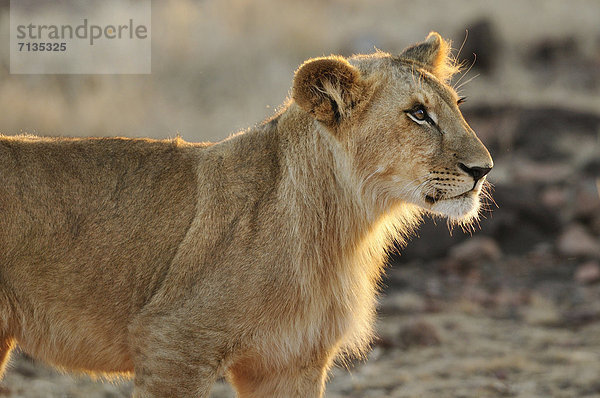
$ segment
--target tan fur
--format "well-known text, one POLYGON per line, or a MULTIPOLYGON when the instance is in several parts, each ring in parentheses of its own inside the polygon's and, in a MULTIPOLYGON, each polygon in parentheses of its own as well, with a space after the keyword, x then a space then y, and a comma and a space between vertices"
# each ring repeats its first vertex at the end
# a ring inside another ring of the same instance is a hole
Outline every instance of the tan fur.
POLYGON ((296 73, 291 100, 280 113, 260 126, 216 144, 189 144, 179 140, 83 139, 0 137, 0 360, 4 363, 15 342, 31 355, 60 367, 93 373, 132 374, 135 378, 134 397, 207 397, 214 380, 224 373, 236 388, 240 397, 321 397, 328 368, 336 358, 365 353, 371 340, 376 293, 390 239, 404 239, 425 212, 438 213, 458 222, 469 222, 477 215, 482 179, 477 183, 457 165, 491 167, 491 157, 460 114, 455 93, 445 82, 448 77, 447 44, 435 33, 434 38, 397 56, 381 53, 347 59, 331 57, 308 61, 296 73), (405 112, 418 101, 426 106, 440 130, 413 122, 405 112))

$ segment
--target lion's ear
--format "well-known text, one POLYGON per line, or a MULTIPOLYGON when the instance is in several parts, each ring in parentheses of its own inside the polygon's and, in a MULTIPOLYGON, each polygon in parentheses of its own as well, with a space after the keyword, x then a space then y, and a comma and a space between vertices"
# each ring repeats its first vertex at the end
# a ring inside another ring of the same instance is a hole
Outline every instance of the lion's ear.
POLYGON ((293 84, 292 97, 301 108, 310 113, 318 120, 328 125, 338 125, 342 119, 348 117, 355 105, 359 102, 364 90, 364 83, 358 70, 341 57, 328 57, 308 60, 296 71, 293 84))
POLYGON ((427 37, 425 41, 414 45, 407 48, 400 54, 400 58, 415 61, 419 63, 440 80, 445 82, 449 81, 452 77, 459 69, 454 60, 450 55, 451 47, 451 43, 445 40, 436 32, 431 32, 427 37))

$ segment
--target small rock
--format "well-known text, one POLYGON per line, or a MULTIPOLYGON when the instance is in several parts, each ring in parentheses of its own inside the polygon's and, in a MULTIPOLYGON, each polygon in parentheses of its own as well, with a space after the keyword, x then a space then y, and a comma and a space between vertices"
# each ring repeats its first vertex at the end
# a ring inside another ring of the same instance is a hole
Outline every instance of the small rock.
POLYGON ((399 334, 399 341, 401 346, 405 349, 417 346, 423 347, 428 346, 436 346, 441 344, 441 339, 437 330, 432 324, 424 320, 416 320, 403 328, 399 334))
POLYGON ((424 299, 419 295, 409 292, 402 292, 400 293, 393 293, 386 296, 382 297, 379 307, 379 312, 383 314, 411 314, 423 312, 425 307, 424 299))
POLYGON ((376 347, 380 347, 384 349, 390 349, 394 347, 395 345, 393 341, 386 337, 380 336, 375 339, 374 344, 376 347))
POLYGON ((450 251, 450 257, 459 262, 475 263, 482 261, 497 261, 501 256, 501 250, 496 242, 491 238, 482 236, 478 236, 467 240, 454 247, 450 251))
POLYGON ((541 197, 541 202, 547 207, 553 209, 559 209, 563 207, 567 204, 568 200, 568 196, 566 191, 564 188, 554 187, 550 187, 542 192, 541 197))
POLYGON ((567 312, 563 314, 563 324, 562 326, 571 328, 584 326, 593 323, 600 321, 600 312, 596 309, 585 308, 567 312))
POLYGON ((494 372, 493 373, 496 378, 502 381, 506 381, 508 379, 508 375, 507 371, 503 369, 499 369, 494 372))
POLYGON ((600 212, 600 193, 598 188, 594 182, 590 181, 586 181, 579 184, 575 200, 575 216, 582 219, 590 217, 600 212))
POLYGON ((532 325, 545 326, 554 326, 559 325, 563 320, 556 303, 546 296, 541 294, 538 292, 533 292, 530 297, 530 303, 521 310, 525 322, 532 325))
POLYGON ((510 385, 501 379, 498 381, 493 382, 488 385, 488 389, 496 395, 506 397, 513 397, 518 395, 517 391, 510 385))
POLYGON ((529 160, 522 159, 514 162, 514 176, 515 180, 527 183, 558 183, 566 180, 573 171, 572 167, 566 163, 552 162, 533 162, 529 160))
POLYGON ((584 165, 582 171, 587 174, 593 177, 596 176, 600 176, 600 158, 595 158, 593 159, 592 159, 584 165))
POLYGON ((592 232, 593 233, 598 236, 600 236, 600 214, 597 214, 591 219, 590 224, 590 228, 592 232))
POLYGON ((531 61, 545 65, 549 63, 554 62, 561 59, 573 57, 577 47, 575 39, 572 37, 565 37, 558 39, 544 39, 533 45, 529 54, 531 61))
POLYGON ((591 261, 585 263, 581 265, 576 269, 574 277, 577 282, 583 284, 590 284, 596 282, 600 280, 600 264, 595 261, 591 261))
POLYGON ((582 226, 578 224, 574 224, 570 226, 562 233, 558 239, 558 249, 561 254, 565 256, 576 256, 600 258, 600 242, 593 236, 582 226))

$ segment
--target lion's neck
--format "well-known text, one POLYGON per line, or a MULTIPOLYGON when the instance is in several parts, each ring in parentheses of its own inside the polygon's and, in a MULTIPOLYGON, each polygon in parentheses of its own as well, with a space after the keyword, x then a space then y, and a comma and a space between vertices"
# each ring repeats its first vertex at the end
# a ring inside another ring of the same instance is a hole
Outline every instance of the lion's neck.
POLYGON ((359 353, 369 345, 378 283, 382 275, 386 256, 386 250, 394 239, 402 239, 414 225, 418 217, 412 205, 399 204, 382 212, 361 199, 361 183, 352 177, 350 161, 335 140, 307 117, 288 109, 277 122, 277 131, 279 135, 281 179, 278 191, 278 202, 282 206, 281 231, 286 235, 293 279, 302 292, 306 292, 304 308, 312 313, 331 329, 327 335, 342 344, 344 350, 359 353), (320 297, 329 297, 331 302, 314 302, 315 289, 321 289, 320 297))
POLYGON ((399 204, 383 211, 372 204, 361 199, 360 182, 353 177, 349 160, 334 138, 306 117, 290 108, 281 118, 278 128, 284 139, 281 165, 283 172, 281 195, 286 198, 281 203, 288 203, 291 218, 289 232, 296 235, 292 241, 300 243, 296 255, 307 263, 298 266, 316 268, 321 276, 324 271, 364 274, 375 283, 380 277, 387 249, 393 239, 403 239, 418 218, 412 205, 399 204), (291 119, 289 125, 295 125, 295 130, 287 129, 286 117, 291 119))

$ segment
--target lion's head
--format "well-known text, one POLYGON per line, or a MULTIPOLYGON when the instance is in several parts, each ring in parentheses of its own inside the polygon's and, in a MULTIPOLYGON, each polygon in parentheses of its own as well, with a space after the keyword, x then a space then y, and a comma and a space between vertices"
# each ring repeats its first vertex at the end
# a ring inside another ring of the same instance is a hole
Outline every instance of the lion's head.
POLYGON ((350 166, 352 177, 360 188, 361 197, 376 206, 389 206, 399 202, 408 202, 457 222, 469 222, 477 216, 480 205, 480 195, 486 174, 492 169, 493 162, 489 153, 462 116, 459 106, 462 100, 448 83, 457 68, 449 54, 449 44, 433 31, 425 41, 410 47, 397 56, 381 52, 348 58, 330 57, 309 60, 298 69, 295 76, 292 97, 303 110, 311 114, 342 149, 350 166))

